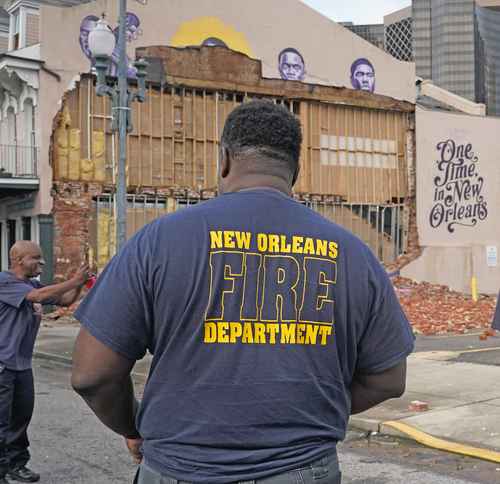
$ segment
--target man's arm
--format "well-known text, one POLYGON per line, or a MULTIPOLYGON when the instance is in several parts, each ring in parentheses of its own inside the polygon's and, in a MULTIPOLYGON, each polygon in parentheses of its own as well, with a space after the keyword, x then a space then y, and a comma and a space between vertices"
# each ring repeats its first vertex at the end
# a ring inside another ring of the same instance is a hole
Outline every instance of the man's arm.
POLYGON ((355 374, 351 387, 351 415, 363 412, 389 399, 401 397, 405 391, 406 377, 406 358, 396 366, 380 373, 368 375, 369 374, 355 374))
POLYGON ((79 297, 82 291, 84 285, 80 285, 75 289, 69 291, 65 293, 57 299, 57 305, 65 307, 68 307, 72 305, 79 297))
POLYGON ((63 306, 72 304, 78 296, 83 286, 89 278, 89 270, 87 265, 83 265, 72 278, 62 283, 50 285, 31 290, 26 296, 25 299, 31 302, 36 303, 44 304, 55 300, 58 304, 63 306))
POLYGON ((82 327, 76 341, 73 357, 73 367, 71 381, 74 390, 81 396, 96 415, 105 425, 115 432, 129 439, 140 439, 139 435, 135 425, 135 417, 139 403, 135 399, 133 386, 130 374, 135 362, 124 357, 107 347, 91 335, 86 329, 82 327))

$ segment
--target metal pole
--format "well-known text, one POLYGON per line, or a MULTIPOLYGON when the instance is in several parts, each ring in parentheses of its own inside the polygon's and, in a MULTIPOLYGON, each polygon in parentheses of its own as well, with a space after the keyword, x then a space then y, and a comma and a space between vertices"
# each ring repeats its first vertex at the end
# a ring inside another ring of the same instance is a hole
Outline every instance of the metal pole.
POLYGON ((122 248, 126 240, 126 220, 127 198, 126 176, 127 140, 127 112, 129 108, 127 74, 128 70, 128 66, 126 50, 126 14, 127 0, 119 0, 120 4, 119 19, 119 29, 118 48, 119 52, 118 71, 118 79, 119 101, 118 109, 119 143, 118 177, 117 181, 116 200, 117 215, 116 226, 116 236, 117 252, 122 248))

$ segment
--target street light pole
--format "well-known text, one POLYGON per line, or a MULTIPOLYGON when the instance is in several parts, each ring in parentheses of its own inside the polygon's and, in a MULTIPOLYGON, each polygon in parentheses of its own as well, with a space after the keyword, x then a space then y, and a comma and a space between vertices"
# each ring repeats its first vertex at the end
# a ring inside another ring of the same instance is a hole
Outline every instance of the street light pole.
POLYGON ((122 248, 126 240, 127 193, 126 172, 127 148, 127 129, 128 109, 130 111, 127 75, 128 71, 128 62, 126 50, 126 16, 127 0, 119 0, 120 4, 119 17, 119 25, 118 48, 119 53, 118 72, 118 80, 119 102, 117 107, 118 113, 119 156, 118 163, 118 170, 116 196, 116 246, 118 251, 122 248))
MULTIPOLYGON (((138 89, 132 93, 128 86, 129 61, 126 50, 127 40, 127 0, 119 0, 119 21, 117 45, 115 50, 116 39, 110 27, 103 17, 89 34, 89 48, 95 61, 95 67, 97 74, 96 95, 101 96, 109 96, 112 101, 112 132, 118 132, 118 163, 117 184, 115 194, 116 218, 116 247, 117 251, 121 249, 126 241, 127 227, 126 219, 127 213, 127 182, 126 178, 127 154, 127 133, 132 130, 130 110, 131 103, 136 100, 144 103, 146 90, 145 82, 147 63, 143 60, 135 61, 136 74, 138 89), (115 58, 117 80, 111 86, 107 77, 110 61, 116 51, 118 59, 115 58)), ((147 0, 136 0, 145 5, 147 0)))

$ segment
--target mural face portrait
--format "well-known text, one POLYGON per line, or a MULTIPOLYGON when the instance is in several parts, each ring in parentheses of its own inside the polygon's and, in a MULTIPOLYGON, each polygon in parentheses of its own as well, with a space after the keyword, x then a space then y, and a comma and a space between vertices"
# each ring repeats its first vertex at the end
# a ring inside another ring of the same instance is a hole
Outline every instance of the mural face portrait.
POLYGON ((92 58, 89 47, 88 42, 89 33, 96 27, 99 17, 92 15, 87 15, 82 21, 80 26, 79 41, 80 46, 83 52, 88 59, 92 61, 92 58))
POLYGON ((129 12, 128 11, 126 21, 126 26, 127 42, 131 42, 137 40, 142 34, 142 29, 140 29, 140 21, 136 14, 129 12))
MULTIPOLYGON (((128 43, 137 40, 142 34, 142 29, 140 29, 140 24, 141 24, 140 20, 137 15, 131 12, 127 12, 126 17, 126 39, 128 43)), ((113 31, 114 34, 118 42, 119 32, 119 27, 117 26, 113 31)))
POLYGON ((375 70, 371 62, 364 58, 360 58, 353 63, 351 67, 351 83, 354 89, 361 90, 373 93, 375 89, 375 70))
POLYGON ((296 49, 288 48, 282 51, 279 55, 278 61, 279 63, 279 71, 282 79, 287 80, 303 81, 305 77, 305 63, 302 55, 296 49))
POLYGON ((209 37, 203 41, 202 46, 208 46, 212 47, 214 46, 219 47, 223 47, 228 48, 227 44, 225 42, 218 38, 214 37, 209 37))
MULTIPOLYGON (((126 17, 126 40, 128 44, 138 39, 138 37, 142 35, 142 30, 140 27, 141 22, 138 16, 131 12, 127 12, 126 17)), ((116 76, 118 71, 119 51, 118 41, 119 37, 119 25, 113 31, 116 41, 115 49, 111 57, 111 64, 109 72, 109 75, 116 76)), ((134 66, 132 60, 127 56, 129 66, 127 72, 127 77, 132 78, 136 78, 137 70, 134 66)))

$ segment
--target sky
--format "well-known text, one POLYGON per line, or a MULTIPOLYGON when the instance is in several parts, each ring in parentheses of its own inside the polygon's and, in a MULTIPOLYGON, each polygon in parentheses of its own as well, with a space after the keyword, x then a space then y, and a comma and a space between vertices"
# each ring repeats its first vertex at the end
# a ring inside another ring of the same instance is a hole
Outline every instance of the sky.
POLYGON ((383 23, 383 16, 400 9, 411 5, 411 0, 301 0, 305 3, 319 12, 337 22, 351 21, 357 24, 383 23))

